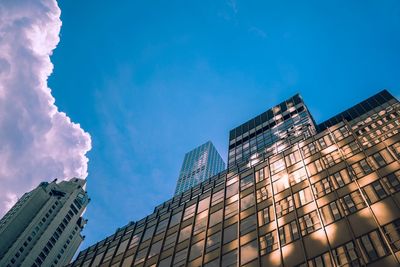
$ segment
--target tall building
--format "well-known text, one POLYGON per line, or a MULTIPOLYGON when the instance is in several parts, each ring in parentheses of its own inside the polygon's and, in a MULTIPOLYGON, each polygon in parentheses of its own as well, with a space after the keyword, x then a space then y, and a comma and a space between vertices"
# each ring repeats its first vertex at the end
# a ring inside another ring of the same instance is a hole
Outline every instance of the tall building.
POLYGON ((257 158, 259 154, 264 153, 266 149, 271 151, 275 150, 279 150, 294 139, 296 135, 307 134, 308 137, 315 132, 315 124, 313 119, 300 95, 297 94, 287 100, 279 104, 230 131, 229 138, 229 143, 228 166, 247 164, 250 158, 257 158))
POLYGON ((223 160, 214 146, 210 140, 204 144, 196 148, 185 154, 184 161, 183 161, 176 188, 175 195, 177 195, 196 185, 217 174, 225 169, 225 164, 223 160))
POLYGON ((0 221, 0 266, 8 267, 15 266, 26 266, 30 267, 43 266, 63 266, 69 263, 83 240, 83 238, 80 233, 86 222, 81 216, 85 209, 89 201, 87 194, 84 188, 86 181, 81 179, 74 178, 69 181, 64 181, 57 183, 55 179, 52 183, 43 182, 35 189, 23 195, 18 201, 5 215, 0 221))
MULTIPOLYGON (((257 155, 232 165, 228 169, 156 207, 153 213, 136 222, 132 222, 119 229, 112 235, 80 252, 75 261, 68 266, 207 266, 283 266, 287 267, 326 266, 400 266, 400 103, 385 90, 324 122, 316 124, 306 114, 305 119, 310 123, 309 130, 294 127, 288 134, 286 141, 272 149, 266 145, 265 150, 257 150, 257 155)), ((274 119, 276 125, 270 126, 272 132, 286 124, 284 120, 274 119)), ((244 134, 237 135, 236 127, 232 140, 244 134)))

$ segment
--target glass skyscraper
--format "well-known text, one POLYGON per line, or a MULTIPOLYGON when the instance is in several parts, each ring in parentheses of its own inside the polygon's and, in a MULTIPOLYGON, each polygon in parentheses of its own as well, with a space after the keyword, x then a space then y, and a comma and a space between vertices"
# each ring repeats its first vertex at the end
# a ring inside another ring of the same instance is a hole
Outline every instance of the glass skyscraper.
POLYGON ((297 94, 292 97, 241 125, 230 131, 229 138, 229 143, 228 166, 247 164, 250 158, 256 158, 267 150, 276 152, 279 151, 299 135, 305 134, 309 136, 315 132, 315 123, 300 95, 297 94))
POLYGON ((214 146, 210 140, 204 144, 196 148, 185 154, 185 155, 180 172, 175 192, 175 196, 179 194, 217 174, 225 169, 225 164, 223 160, 214 146))
POLYGON ((143 266, 165 267, 170 266, 247 266, 323 267, 344 266, 400 266, 400 103, 388 91, 384 90, 360 103, 324 122, 316 125, 298 95, 284 102, 279 112, 270 117, 255 119, 247 125, 238 127, 230 132, 230 159, 234 158, 228 169, 161 204, 155 208, 153 213, 136 222, 131 222, 120 228, 112 235, 80 252, 75 261, 68 266, 110 266, 114 267, 143 266), (245 152, 244 145, 249 141, 249 153, 245 152), (256 149, 252 150, 253 145, 251 139, 256 139, 256 149), (276 139, 272 143, 268 139, 276 139))

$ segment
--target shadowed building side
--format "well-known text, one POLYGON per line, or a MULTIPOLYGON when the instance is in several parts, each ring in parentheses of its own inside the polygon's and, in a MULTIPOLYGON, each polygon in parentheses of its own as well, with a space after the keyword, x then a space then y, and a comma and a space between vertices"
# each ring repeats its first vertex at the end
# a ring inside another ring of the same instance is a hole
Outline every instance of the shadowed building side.
POLYGON ((55 179, 52 183, 43 182, 35 189, 23 195, 18 201, 5 215, 0 221, 0 266, 10 267, 13 266, 26 266, 30 267, 41 266, 63 266, 69 263, 83 240, 83 238, 80 233, 86 223, 86 221, 81 217, 89 201, 87 194, 84 188, 86 180, 74 178, 70 180, 57 183, 55 179))

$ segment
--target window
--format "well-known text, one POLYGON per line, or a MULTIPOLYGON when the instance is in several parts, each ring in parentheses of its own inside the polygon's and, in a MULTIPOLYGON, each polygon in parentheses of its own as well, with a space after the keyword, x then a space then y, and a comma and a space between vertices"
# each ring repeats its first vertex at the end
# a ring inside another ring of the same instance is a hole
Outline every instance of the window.
POLYGON ((206 253, 210 252, 219 247, 220 242, 221 238, 221 233, 220 231, 216 233, 212 235, 211 235, 207 238, 206 247, 206 253))
POLYGON ((178 224, 179 223, 182 216, 182 212, 181 211, 177 213, 172 216, 171 219, 169 227, 170 228, 178 224))
POLYGON ((224 234, 223 238, 224 242, 223 243, 225 244, 230 242, 238 238, 238 232, 237 234, 238 226, 236 222, 235 224, 233 224, 224 229, 224 234))
POLYGON ((348 158, 352 156, 360 151, 362 151, 361 150, 356 141, 354 141, 350 143, 345 145, 342 147, 341 148, 345 157, 348 158))
POLYGON ((338 150, 336 150, 322 157, 322 160, 325 166, 333 166, 341 161, 341 156, 338 150))
POLYGON ((136 265, 143 262, 145 259, 145 258, 147 251, 148 248, 147 247, 143 249, 137 252, 137 253, 134 264, 136 265))
POLYGON ((285 168, 285 163, 283 159, 280 159, 276 161, 272 163, 271 162, 270 168, 271 166, 271 174, 273 175, 281 171, 285 168))
POLYGON ((225 207, 225 219, 229 218, 237 214, 238 210, 238 202, 236 201, 230 204, 225 207))
POLYGON ((296 163, 301 160, 301 158, 300 154, 298 150, 295 150, 297 151, 290 153, 287 157, 286 155, 285 159, 287 166, 290 166, 296 163))
POLYGON ((281 172, 280 174, 275 177, 275 182, 274 180, 273 185, 274 193, 276 194, 283 191, 288 188, 289 188, 289 182, 288 175, 285 173, 287 172, 281 172))
POLYGON ((183 221, 184 221, 192 217, 194 214, 196 206, 196 203, 191 205, 187 207, 186 207, 183 218, 182 222, 183 221))
POLYGON ((246 196, 241 199, 241 211, 246 210, 246 209, 251 207, 254 206, 255 203, 254 194, 252 193, 246 196))
POLYGON ((309 203, 313 200, 310 188, 308 187, 299 191, 294 194, 294 199, 296 207, 298 208, 304 205, 309 203))
POLYGON ((129 237, 130 236, 126 235, 123 240, 119 246, 117 251, 116 254, 117 255, 118 255, 124 252, 126 249, 129 242, 129 237))
POLYGON ((390 147, 391 149, 397 157, 399 160, 400 156, 400 142, 398 142, 394 144, 390 147))
POLYGON ((285 198, 276 203, 276 210, 277 218, 279 218, 288 213, 294 210, 293 200, 292 196, 289 196, 285 198))
POLYGON ((269 253, 273 251, 274 250, 278 249, 277 232, 278 231, 274 230, 266 234, 265 236, 261 237, 260 238, 260 251, 261 255, 264 255, 269 253))
POLYGON ((387 253, 386 249, 386 245, 383 243, 379 233, 376 231, 374 231, 370 233, 362 236, 362 237, 358 239, 363 249, 366 253, 368 260, 367 258, 366 262, 370 262, 378 259, 385 256, 387 253))
POLYGON ((287 244, 299 238, 299 234, 298 229, 296 222, 297 221, 293 221, 289 223, 284 225, 284 226, 279 227, 279 231, 280 241, 282 246, 287 244))
POLYGON ((257 242, 258 241, 254 240, 242 246, 241 247, 241 265, 243 265, 257 258, 258 257, 258 253, 257 242))
POLYGON ((207 222, 208 216, 208 210, 202 212, 201 213, 196 215, 195 224, 194 228, 193 235, 196 235, 201 232, 205 230, 207 222))
POLYGON ((159 222, 157 227, 156 234, 158 234, 162 232, 166 229, 168 223, 168 219, 165 219, 159 222))
POLYGON ((388 239, 393 250, 396 252, 400 250, 400 219, 398 219, 388 224, 383 227, 384 229, 385 235, 388 239))
POLYGON ((347 215, 356 212, 356 211, 366 207, 366 203, 364 202, 362 197, 359 191, 357 190, 348 195, 347 195, 340 199, 341 202, 343 207, 346 214, 347 215))
POLYGON ((175 241, 176 243, 177 232, 174 233, 166 237, 163 248, 163 250, 166 250, 174 245, 175 241))
POLYGON ((257 199, 257 203, 259 203, 267 199, 272 196, 271 188, 270 184, 266 185, 267 186, 262 187, 256 191, 257 199))
POLYGON ((340 170, 342 171, 337 172, 330 176, 335 188, 337 189, 338 188, 342 187, 351 182, 351 178, 347 170, 345 169, 340 170))
POLYGON ((224 190, 220 190, 218 191, 213 193, 212 197, 212 201, 211 205, 213 206, 219 203, 223 200, 224 194, 224 190))
MULTIPOLYGON (((171 265, 172 258, 170 255, 170 257, 163 259, 160 261, 158 267, 170 267, 171 265)), ((126 265, 129 266, 131 265, 126 265)), ((125 267, 124 265, 123 267, 125 267)))
POLYGON ((351 241, 344 245, 340 246, 333 250, 334 259, 337 265, 340 266, 359 266, 363 265, 363 264, 360 260, 355 248, 354 243, 351 241))
POLYGON ((178 242, 181 242, 189 238, 191 234, 192 226, 193 225, 190 225, 182 229, 181 230, 179 236, 179 238, 178 242))
POLYGON ((210 215, 209 227, 211 227, 222 221, 223 209, 221 209, 215 212, 210 215))
POLYGON ((310 174, 310 176, 314 175, 322 171, 324 168, 321 161, 318 159, 313 162, 307 165, 307 168, 310 174))
POLYGON ((362 189, 366 196, 367 196, 367 200, 368 200, 370 204, 374 203, 387 196, 387 194, 381 184, 380 181, 376 181, 362 188, 362 189))
POLYGON ((326 205, 321 208, 322 219, 325 225, 327 225, 342 218, 341 212, 340 211, 336 202, 332 202, 326 205))
POLYGON ((351 165, 354 175, 358 177, 359 178, 363 176, 372 172, 372 170, 370 166, 366 160, 364 159, 360 161, 352 165, 351 165))
POLYGON ((303 147, 302 149, 304 157, 306 158, 318 152, 317 148, 314 142, 311 143, 303 147))
POLYGON ((174 261, 173 262, 173 266, 184 266, 186 261, 186 257, 188 250, 188 248, 186 248, 182 250, 175 253, 174 261))
POLYGON ((332 186, 330 181, 329 178, 325 178, 313 184, 312 187, 313 191, 317 198, 321 197, 331 192, 332 192, 332 186))
POLYGON ((241 179, 240 183, 241 189, 242 190, 246 189, 250 187, 254 184, 253 176, 251 175, 249 175, 241 179))
POLYGON ((306 214, 303 216, 299 218, 299 222, 302 235, 304 236, 313 232, 321 228, 321 224, 319 219, 318 216, 317 211, 313 211, 310 213, 306 214))
POLYGON ((393 159, 386 149, 384 149, 379 152, 372 155, 372 161, 375 168, 377 169, 385 166, 393 161, 393 159))
POLYGON ((200 213, 206 210, 208 210, 209 205, 210 201, 210 197, 208 197, 206 198, 201 200, 198 205, 197 213, 200 213))
POLYGON ((333 131, 333 135, 337 141, 339 141, 343 139, 349 135, 349 132, 346 126, 344 126, 342 127, 337 130, 333 131))
POLYGON ((254 214, 248 217, 241 220, 240 223, 240 234, 243 235, 244 235, 256 229, 256 215, 254 214))
POLYGON ((333 143, 331 136, 329 134, 327 135, 326 135, 317 140, 317 142, 321 150, 322 150, 329 146, 333 143))
POLYGON ((400 171, 396 171, 395 173, 392 173, 388 175, 382 179, 383 182, 390 191, 392 193, 396 193, 394 192, 400 191, 400 178, 399 180, 400 175, 400 171))
POLYGON ((289 182, 292 186, 306 179, 306 172, 304 168, 302 166, 301 168, 289 174, 289 182))
POLYGON ((190 255, 189 260, 191 261, 201 256, 203 248, 204 240, 201 241, 196 243, 192 245, 190 251, 190 255))
POLYGON ((270 222, 274 220, 274 216, 273 207, 272 205, 258 212, 258 222, 260 226, 261 226, 270 222))
MULTIPOLYGON (((259 182, 264 180, 265 178, 265 174, 264 169, 259 169, 261 170, 257 171, 255 177, 256 175, 256 182, 259 182)), ((268 173, 268 170, 265 172, 268 173)), ((265 169, 267 169, 266 167, 265 169)))
POLYGON ((234 195, 238 193, 238 184, 237 182, 231 185, 226 188, 226 199, 227 199, 234 195))
POLYGON ((155 229, 155 225, 152 226, 147 228, 142 239, 142 241, 143 241, 147 240, 151 238, 153 234, 155 229))
MULTIPOLYGON (((308 266, 323 267, 333 267, 332 259, 331 258, 329 252, 326 252, 326 253, 308 260, 308 266)), ((306 263, 302 265, 299 266, 301 267, 307 267, 306 263)))
POLYGON ((213 260, 204 264, 203 266, 206 267, 217 267, 221 266, 219 264, 219 258, 217 258, 213 260))
POLYGON ((236 249, 222 256, 221 267, 236 267, 237 265, 237 251, 236 249))

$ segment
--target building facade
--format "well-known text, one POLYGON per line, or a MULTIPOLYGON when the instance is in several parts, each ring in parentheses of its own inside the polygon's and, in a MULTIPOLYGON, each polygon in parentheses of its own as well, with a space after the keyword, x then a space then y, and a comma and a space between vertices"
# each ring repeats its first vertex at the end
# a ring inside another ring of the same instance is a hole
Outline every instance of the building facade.
POLYGON ((266 148, 268 150, 280 149, 280 147, 291 141, 296 134, 306 134, 309 136, 315 133, 315 123, 303 100, 298 93, 292 97, 241 125, 231 130, 229 135, 228 162, 228 166, 247 164, 251 158, 257 158, 259 154, 265 153, 266 148))
POLYGON ((222 158, 210 140, 204 144, 196 148, 185 154, 185 155, 180 172, 175 192, 175 195, 178 195, 196 185, 217 174, 225 169, 225 164, 222 158))
MULTIPOLYGON (((385 90, 324 122, 317 125, 311 120, 311 131, 299 130, 289 134, 291 140, 273 149, 260 150, 256 156, 231 167, 215 176, 156 207, 153 213, 136 222, 132 222, 119 229, 112 235, 80 252, 75 261, 67 266, 110 266, 114 267, 143 266, 283 266, 312 267, 349 266, 399 266, 400 252, 400 103, 385 90)), ((271 128, 280 127, 285 121, 281 121, 271 128)))
POLYGON ((83 240, 83 238, 80 233, 86 222, 81 216, 85 209, 89 201, 87 194, 84 188, 86 181, 81 179, 74 178, 69 181, 64 181, 57 183, 55 179, 52 183, 43 182, 35 189, 23 195, 18 201, 5 215, 0 221, 0 265, 5 267, 20 266, 34 267, 39 266, 63 266, 69 263, 83 240))

